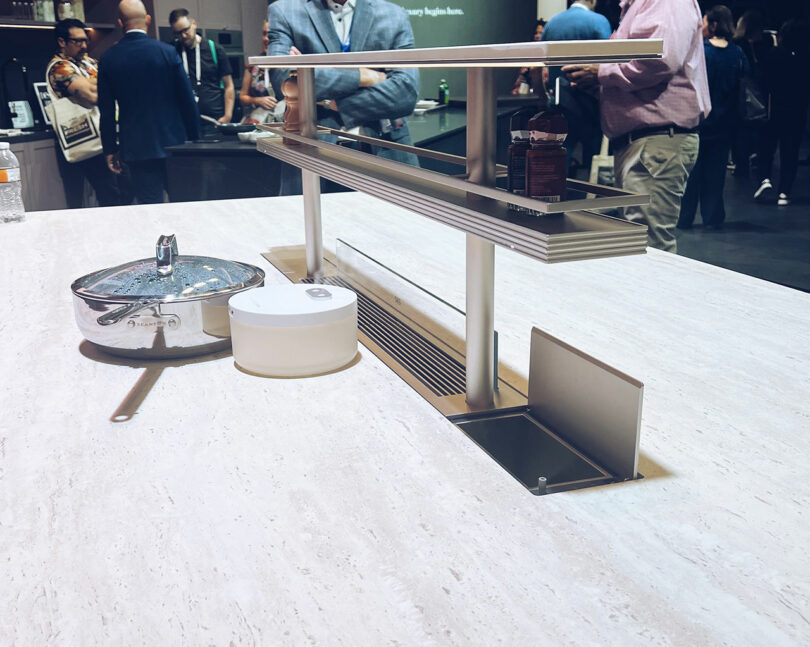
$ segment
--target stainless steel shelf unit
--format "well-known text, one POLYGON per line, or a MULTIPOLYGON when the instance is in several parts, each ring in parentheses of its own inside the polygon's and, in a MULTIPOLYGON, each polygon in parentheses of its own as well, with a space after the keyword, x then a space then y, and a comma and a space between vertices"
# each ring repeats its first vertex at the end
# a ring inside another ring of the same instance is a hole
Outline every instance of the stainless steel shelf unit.
POLYGON ((546 262, 566 261, 644 253, 646 246, 646 227, 586 211, 588 207, 596 209, 646 203, 649 197, 579 183, 590 192, 607 196, 555 205, 515 195, 495 188, 495 101, 494 68, 561 64, 618 62, 662 57, 663 43, 659 40, 613 40, 528 43, 250 58, 250 62, 264 68, 297 68, 301 134, 284 133, 286 141, 259 140, 258 150, 302 168, 307 266, 307 274, 314 279, 322 274, 323 255, 320 202, 320 175, 467 232, 467 290, 466 379, 467 402, 471 410, 486 410, 492 406, 494 389, 494 244, 500 245, 546 262), (468 69, 466 179, 459 179, 393 162, 317 140, 315 68, 366 67, 383 68, 406 67, 464 67, 468 69), (510 203, 550 215, 532 216, 518 215, 508 208, 510 203))

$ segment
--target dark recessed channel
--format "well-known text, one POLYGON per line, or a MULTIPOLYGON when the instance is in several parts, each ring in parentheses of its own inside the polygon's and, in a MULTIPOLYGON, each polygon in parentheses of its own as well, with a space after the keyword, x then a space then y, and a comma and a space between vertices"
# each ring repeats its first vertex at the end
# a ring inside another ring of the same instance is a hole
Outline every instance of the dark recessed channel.
POLYGON ((544 494, 604 484, 612 482, 616 479, 571 447, 557 438, 533 418, 525 408, 478 415, 458 416, 450 419, 518 481, 535 494, 544 494), (545 487, 538 484, 541 477, 545 477, 545 487))

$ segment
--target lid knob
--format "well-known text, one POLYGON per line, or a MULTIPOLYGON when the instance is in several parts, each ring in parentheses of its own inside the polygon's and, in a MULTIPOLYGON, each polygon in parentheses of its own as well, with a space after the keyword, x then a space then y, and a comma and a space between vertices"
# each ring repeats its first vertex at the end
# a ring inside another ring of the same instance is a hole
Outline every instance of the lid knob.
POLYGON ((175 234, 169 235, 161 235, 156 244, 156 257, 157 271, 159 275, 164 276, 172 274, 174 260, 178 253, 178 249, 175 234))

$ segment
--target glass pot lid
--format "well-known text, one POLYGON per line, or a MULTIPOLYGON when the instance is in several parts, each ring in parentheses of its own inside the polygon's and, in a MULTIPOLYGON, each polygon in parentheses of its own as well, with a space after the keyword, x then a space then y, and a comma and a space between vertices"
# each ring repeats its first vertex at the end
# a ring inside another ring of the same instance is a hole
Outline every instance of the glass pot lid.
POLYGON ((156 256, 92 273, 76 280, 70 288, 78 296, 118 302, 125 302, 149 299, 168 301, 204 299, 239 291, 258 285, 264 278, 264 273, 260 268, 242 263, 201 256, 178 256, 175 235, 159 237, 156 247, 156 256))

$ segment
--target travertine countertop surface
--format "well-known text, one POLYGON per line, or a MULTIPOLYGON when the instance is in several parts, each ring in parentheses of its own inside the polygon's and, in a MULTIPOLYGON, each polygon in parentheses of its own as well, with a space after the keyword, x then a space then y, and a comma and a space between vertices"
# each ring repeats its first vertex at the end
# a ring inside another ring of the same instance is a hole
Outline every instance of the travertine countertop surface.
MULTIPOLYGON (((74 321, 70 283, 89 272, 151 255, 159 233, 176 233, 181 254, 200 254, 248 262, 266 268, 268 285, 287 281, 259 255, 273 246, 303 243, 302 199, 293 197, 34 213, 23 223, 0 225, 0 265, 5 289, 0 314, 0 646, 84 645, 601 645, 810 645, 810 295, 654 250, 642 256, 547 266, 499 248, 496 254, 496 320, 504 369, 527 378, 531 326, 537 326, 645 383, 640 464, 643 480, 535 498, 367 350, 347 370, 306 379, 266 379, 239 372, 229 354, 153 367, 89 351, 74 321), (130 421, 110 421, 123 402, 139 403, 130 421)), ((332 194, 323 197, 324 241, 330 250, 339 236, 459 307, 464 308, 464 234, 359 194, 332 194)))

